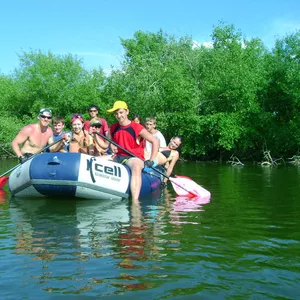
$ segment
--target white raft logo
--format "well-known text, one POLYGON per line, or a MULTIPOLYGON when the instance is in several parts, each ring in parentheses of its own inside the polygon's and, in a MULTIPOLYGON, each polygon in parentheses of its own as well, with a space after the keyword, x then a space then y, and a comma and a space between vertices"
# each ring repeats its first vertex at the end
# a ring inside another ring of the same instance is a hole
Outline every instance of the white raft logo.
POLYGON ((95 177, 96 176, 102 177, 104 178, 113 180, 119 182, 121 179, 121 168, 118 166, 108 166, 98 163, 93 164, 93 162, 97 159, 94 157, 89 158, 91 159, 87 159, 87 169, 90 173, 91 178, 94 184, 96 182, 95 177))

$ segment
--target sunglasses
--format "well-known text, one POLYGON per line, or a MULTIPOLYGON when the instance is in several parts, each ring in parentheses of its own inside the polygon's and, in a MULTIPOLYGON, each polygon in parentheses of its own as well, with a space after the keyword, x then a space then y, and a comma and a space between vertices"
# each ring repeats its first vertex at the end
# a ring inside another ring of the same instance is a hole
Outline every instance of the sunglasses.
POLYGON ((50 120, 53 118, 50 116, 40 115, 40 117, 44 119, 49 119, 50 120))
POLYGON ((83 119, 83 116, 80 114, 74 114, 72 117, 72 119, 77 118, 83 119))
POLYGON ((89 112, 97 112, 97 110, 96 109, 93 109, 89 110, 89 112))

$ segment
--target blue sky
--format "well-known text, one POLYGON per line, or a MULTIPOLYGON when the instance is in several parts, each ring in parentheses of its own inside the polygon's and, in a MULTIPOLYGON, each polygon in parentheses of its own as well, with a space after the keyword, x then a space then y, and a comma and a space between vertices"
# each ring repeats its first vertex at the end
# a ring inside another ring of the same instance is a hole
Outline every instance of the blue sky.
POLYGON ((208 42, 214 26, 221 21, 232 24, 247 37, 259 37, 269 48, 273 47, 275 39, 300 29, 300 0, 294 0, 184 0, 84 0, 13 0, 9 1, 1 0, 0 5, 0 73, 7 75, 19 66, 18 54, 32 50, 50 51, 55 54, 61 55, 70 53, 82 59, 86 68, 94 68, 101 67, 108 71, 111 65, 118 67, 122 59, 123 49, 120 42, 120 37, 127 39, 132 38, 134 33, 139 30, 156 33, 161 29, 166 33, 175 37, 190 36, 199 43, 208 42))

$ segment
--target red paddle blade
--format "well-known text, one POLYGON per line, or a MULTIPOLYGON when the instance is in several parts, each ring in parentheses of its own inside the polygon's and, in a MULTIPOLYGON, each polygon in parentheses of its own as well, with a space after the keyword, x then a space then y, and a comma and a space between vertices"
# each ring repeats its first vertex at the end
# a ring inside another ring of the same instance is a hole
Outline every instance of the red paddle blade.
POLYGON ((175 191, 179 196, 187 197, 191 198, 195 197, 199 197, 203 199, 210 199, 211 195, 210 192, 205 189, 189 178, 185 176, 178 176, 175 178, 170 178, 170 180, 175 191))
POLYGON ((4 204, 5 203, 6 193, 6 192, 0 189, 0 204, 4 204))
POLYGON ((0 189, 2 189, 6 183, 8 181, 9 177, 4 176, 0 178, 0 189))

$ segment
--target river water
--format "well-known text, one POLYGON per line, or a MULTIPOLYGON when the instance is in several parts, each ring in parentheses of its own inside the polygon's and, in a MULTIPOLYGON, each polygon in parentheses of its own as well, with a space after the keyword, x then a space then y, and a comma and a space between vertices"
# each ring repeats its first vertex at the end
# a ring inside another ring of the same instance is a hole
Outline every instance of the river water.
MULTIPOLYGON (((249 164, 242 167, 234 167, 224 164, 179 162, 174 173, 189 176, 212 193, 209 203, 177 197, 171 185, 160 195, 142 201, 140 206, 131 204, 128 200, 111 202, 74 199, 23 199, 11 198, 6 186, 0 196, 0 277, 1 299, 40 298, 46 299, 104 297, 111 299, 139 299, 143 297, 147 299, 300 299, 300 168, 288 165, 271 168, 249 164)), ((0 161, 1 174, 14 165, 13 161, 0 161)))

